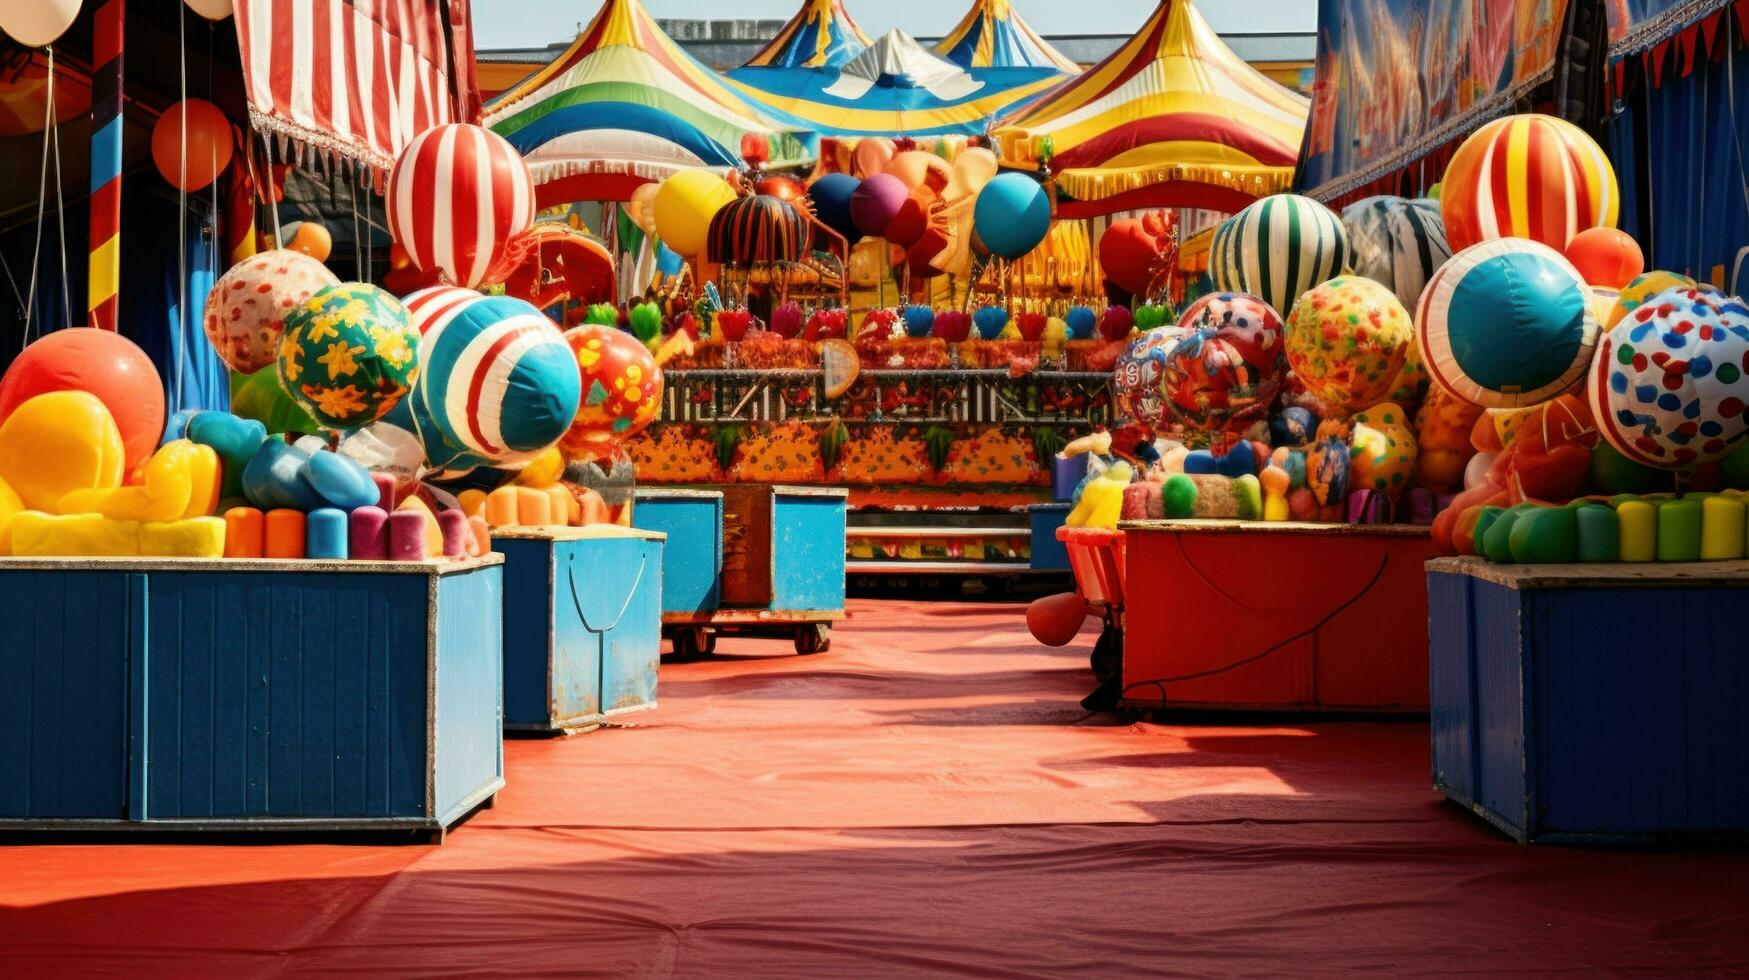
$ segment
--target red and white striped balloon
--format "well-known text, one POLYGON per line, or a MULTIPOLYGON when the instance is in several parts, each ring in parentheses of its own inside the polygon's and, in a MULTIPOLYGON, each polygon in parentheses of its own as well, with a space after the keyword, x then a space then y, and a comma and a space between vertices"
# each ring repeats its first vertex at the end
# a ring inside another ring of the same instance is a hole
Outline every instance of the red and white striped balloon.
POLYGON ((535 207, 532 178, 520 154, 501 136, 471 124, 446 124, 425 131, 408 145, 390 173, 386 195, 388 226, 415 266, 426 273, 441 271, 453 285, 475 288, 486 282, 489 271, 504 252, 510 239, 532 227, 535 207))

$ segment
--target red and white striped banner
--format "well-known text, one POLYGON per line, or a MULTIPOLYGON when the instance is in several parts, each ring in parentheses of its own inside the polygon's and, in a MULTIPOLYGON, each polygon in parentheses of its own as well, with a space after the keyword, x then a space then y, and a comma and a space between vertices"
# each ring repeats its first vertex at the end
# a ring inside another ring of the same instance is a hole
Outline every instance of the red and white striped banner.
POLYGON ((434 125, 477 118, 479 103, 473 75, 468 0, 237 0, 235 13, 251 120, 255 128, 326 154, 340 155, 385 173, 412 138, 434 125))

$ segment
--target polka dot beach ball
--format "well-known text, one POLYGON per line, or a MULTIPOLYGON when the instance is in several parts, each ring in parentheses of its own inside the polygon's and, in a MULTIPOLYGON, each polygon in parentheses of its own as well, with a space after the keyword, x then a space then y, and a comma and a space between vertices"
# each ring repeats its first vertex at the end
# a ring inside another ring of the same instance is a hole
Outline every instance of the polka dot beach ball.
POLYGON ((283 390, 320 424, 331 429, 351 429, 382 417, 406 397, 419 375, 418 338, 400 301, 382 289, 366 283, 345 283, 320 290, 287 317, 278 357, 278 374, 283 390))
POLYGON ((1320 400, 1332 415, 1344 416, 1380 401, 1393 383, 1414 340, 1410 315, 1387 287, 1359 276, 1342 276, 1316 286, 1299 299, 1285 323, 1287 361, 1307 393, 1320 400))
POLYGON ((286 317, 320 291, 341 282, 324 264, 302 253, 281 249, 259 253, 236 264, 216 281, 207 298, 203 322, 205 334, 223 362, 236 372, 249 375, 276 362, 286 317))
POLYGON ((1749 309, 1740 299, 1697 288, 1672 288, 1650 298, 1602 338, 1589 378, 1587 397, 1602 436, 1628 459, 1650 466, 1676 468, 1724 458, 1749 432, 1745 409, 1749 402, 1749 309))
POLYGON ((662 372, 648 349, 629 333, 610 327, 585 324, 564 333, 582 380, 583 397, 572 424, 560 444, 561 451, 570 459, 609 454, 615 445, 649 425, 660 409, 663 386, 662 372))
POLYGON ((429 324, 418 344, 424 375, 419 394, 424 412, 450 440, 482 458, 503 466, 525 462, 554 445, 575 415, 581 391, 575 362, 559 328, 530 303, 513 297, 491 296, 468 303, 446 319, 429 324))
POLYGON ((1466 248, 1440 269, 1424 293, 1416 315, 1417 335, 1433 383, 1463 400, 1486 408, 1525 407, 1551 398, 1580 382, 1594 350, 1598 330, 1590 297, 1576 270, 1560 253, 1545 245, 1522 239, 1501 239, 1466 248))

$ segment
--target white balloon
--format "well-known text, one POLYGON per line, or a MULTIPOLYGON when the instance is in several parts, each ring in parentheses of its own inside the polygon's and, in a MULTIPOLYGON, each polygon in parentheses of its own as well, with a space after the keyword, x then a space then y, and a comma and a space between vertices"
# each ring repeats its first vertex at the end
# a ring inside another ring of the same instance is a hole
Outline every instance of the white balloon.
POLYGON ((206 19, 214 21, 222 20, 232 15, 233 7, 233 0, 186 0, 187 6, 206 19))
POLYGON ((1496 459, 1496 454, 1486 453, 1478 453, 1469 460, 1466 466, 1464 476, 1464 489, 1472 489, 1482 483, 1486 474, 1496 459))
POLYGON ((53 43, 70 27, 80 11, 80 0, 4 0, 0 5, 0 30, 25 46, 40 47, 53 43))

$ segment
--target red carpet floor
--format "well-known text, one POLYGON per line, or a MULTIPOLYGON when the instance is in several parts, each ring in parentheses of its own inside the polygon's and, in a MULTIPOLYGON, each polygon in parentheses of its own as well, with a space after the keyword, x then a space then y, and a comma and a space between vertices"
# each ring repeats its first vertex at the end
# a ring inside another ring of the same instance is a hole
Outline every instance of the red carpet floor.
POLYGON ((1165 726, 1083 716, 1076 702, 1089 686, 1084 644, 1048 652, 1029 641, 1017 607, 858 602, 829 654, 799 659, 778 643, 725 640, 717 661, 663 667, 659 710, 569 741, 511 741, 501 802, 456 830, 445 846, 88 844, 0 847, 0 968, 6 975, 159 974, 249 976, 386 973, 729 977, 1099 977, 1153 975, 1681 973, 1749 971, 1749 855, 1529 848, 1509 843, 1429 790, 1426 726, 1416 723, 1319 723, 1271 727, 1165 726))

